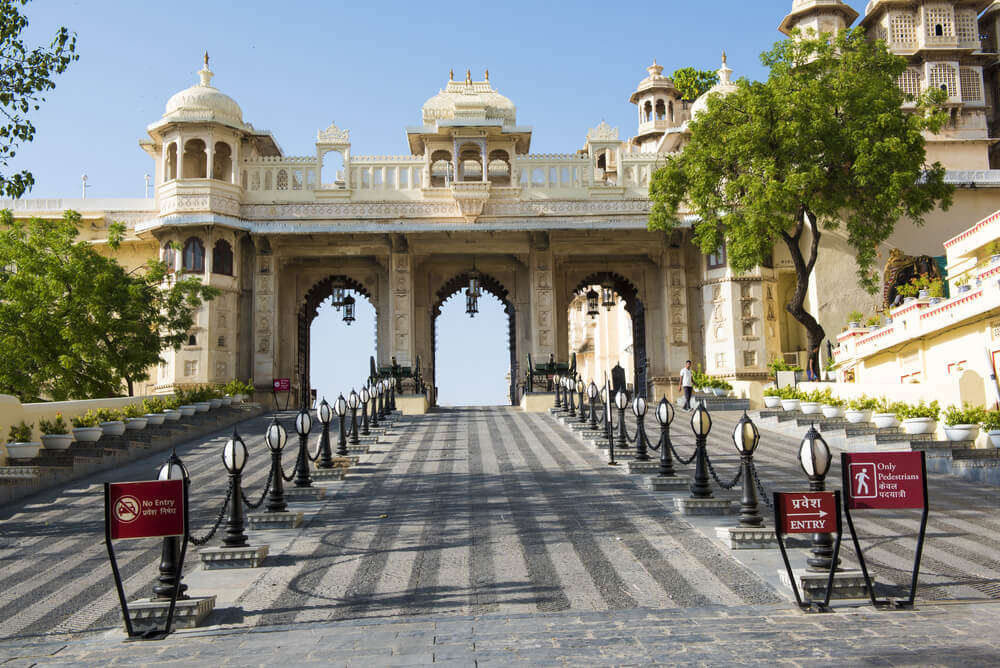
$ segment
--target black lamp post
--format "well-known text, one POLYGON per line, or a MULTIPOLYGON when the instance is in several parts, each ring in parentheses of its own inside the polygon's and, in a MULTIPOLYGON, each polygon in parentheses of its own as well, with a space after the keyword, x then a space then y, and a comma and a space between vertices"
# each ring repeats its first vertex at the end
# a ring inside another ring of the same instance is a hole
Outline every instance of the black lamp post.
POLYGON ((311 430, 312 423, 312 419, 308 411, 302 408, 296 417, 295 425, 299 440, 299 449, 296 470, 296 477, 294 483, 295 487, 311 487, 312 483, 309 468, 308 443, 308 436, 311 430))
POLYGON ((555 400, 554 407, 557 409, 564 409, 561 392, 562 378, 560 374, 554 374, 553 379, 553 383, 555 391, 555 400))
MULTIPOLYGON (((799 452, 799 459, 801 467, 808 477, 810 485, 810 491, 825 491, 825 477, 829 470, 832 460, 832 456, 828 445, 816 429, 812 425, 801 441, 799 452)), ((833 539, 832 534, 824 533, 813 534, 812 549, 812 556, 806 560, 810 571, 829 571, 833 565, 833 539)))
POLYGON ((360 408, 362 417, 361 434, 366 436, 370 435, 368 419, 367 404, 370 399, 370 395, 367 386, 363 386, 359 396, 360 402, 360 408))
MULTIPOLYGON (((154 594, 153 599, 169 599, 173 596, 177 582, 181 577, 177 567, 179 559, 180 541, 177 536, 169 536, 162 539, 161 561, 159 567, 159 575, 153 587, 154 594)), ((186 469, 174 450, 167 461, 163 463, 159 469, 157 479, 162 480, 183 479, 186 487, 190 481, 186 469)), ((188 588, 183 582, 180 586, 178 599, 188 599, 185 593, 188 588)))
POLYGON ((589 401, 590 429, 595 431, 597 427, 596 400, 599 394, 599 390, 593 380, 588 387, 587 392, 589 401))
POLYGON ((659 403, 656 412, 656 418, 661 428, 659 477, 673 477, 675 473, 672 454, 670 435, 670 427, 675 415, 674 407, 664 396, 659 403))
POLYGON ((584 409, 584 401, 586 386, 581 377, 577 379, 575 390, 577 391, 579 407, 579 424, 586 424, 588 419, 584 409))
POLYGON ((275 416, 265 432, 265 442, 271 454, 273 473, 272 483, 268 499, 267 512, 287 512, 287 507, 283 490, 283 479, 281 457, 287 438, 287 432, 275 416))
POLYGON ((741 459, 742 483, 742 494, 740 512, 740 525, 752 527, 759 527, 763 525, 763 519, 759 511, 755 483, 752 470, 754 453, 759 443, 760 438, 759 431, 745 411, 743 416, 738 421, 733 432, 733 441, 741 459))
POLYGON ((613 429, 613 412, 611 402, 611 391, 609 382, 605 381, 605 386, 602 390, 602 394, 605 417, 605 431, 608 442, 609 452, 609 465, 617 465, 614 454, 614 446, 615 448, 613 429))
POLYGON ((616 408, 618 409, 618 438, 617 447, 624 449, 629 447, 626 431, 625 418, 625 411, 628 405, 628 397, 623 389, 615 394, 614 400, 616 408))
POLYGON ((239 548, 248 546, 248 539, 245 533, 243 509, 243 500, 241 488, 241 476, 248 457, 247 447, 234 428, 233 436, 225 443, 222 455, 223 463, 230 477, 231 493, 229 506, 230 512, 223 540, 223 548, 239 548))
POLYGON ((709 413, 702 402, 700 402, 692 413, 690 423, 695 436, 696 453, 695 472, 690 488, 691 498, 712 498, 707 467, 707 439, 712 426, 712 421, 709 413))
POLYGON ((317 464, 317 468, 327 469, 333 468, 332 453, 329 434, 329 425, 333 418, 333 411, 324 396, 317 411, 319 419, 322 425, 322 433, 320 443, 320 459, 317 464))
POLYGON ((387 412, 387 400, 386 402, 387 384, 384 378, 375 383, 378 389, 378 411, 380 419, 385 419, 387 412))
POLYGON ((360 397, 353 388, 347 400, 347 404, 351 412, 351 424, 350 443, 353 445, 357 445, 360 443, 358 431, 357 414, 357 410, 360 403, 360 397))
POLYGON ((337 453, 338 457, 344 457, 348 455, 345 427, 345 419, 347 411, 347 403, 342 394, 341 394, 336 401, 334 405, 334 410, 339 419, 339 433, 337 453))
POLYGON ((647 411, 647 403, 644 397, 638 395, 633 399, 632 406, 632 410, 637 420, 636 433, 636 455, 635 459, 638 461, 649 461, 650 457, 647 450, 644 422, 644 418, 647 411))
POLYGON ((377 383, 369 383, 369 391, 371 399, 370 418, 370 427, 375 428, 379 427, 378 421, 379 419, 378 402, 380 394, 377 383))
POLYGON ((592 287, 586 294, 587 306, 587 315, 593 318, 599 315, 598 300, 600 296, 592 287))
POLYGON ((395 398, 396 388, 396 378, 391 378, 393 379, 388 379, 389 389, 389 410, 393 412, 396 410, 396 402, 395 398))
POLYGON ((564 397, 568 399, 569 403, 569 413, 571 417, 575 417, 576 415, 575 396, 573 392, 573 379, 570 377, 563 377, 563 385, 565 392, 564 397))

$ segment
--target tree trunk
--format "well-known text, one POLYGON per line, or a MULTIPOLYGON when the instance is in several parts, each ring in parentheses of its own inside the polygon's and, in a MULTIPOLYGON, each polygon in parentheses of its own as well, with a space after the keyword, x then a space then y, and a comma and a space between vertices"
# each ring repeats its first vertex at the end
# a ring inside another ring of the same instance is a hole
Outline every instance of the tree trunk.
POLYGON ((127 387, 128 391, 128 396, 131 397, 135 395, 133 393, 134 389, 133 384, 133 380, 130 378, 126 378, 127 387))
POLYGON ((819 379, 819 349, 825 337, 825 332, 814 316, 803 307, 810 277, 816 262, 820 238, 820 232, 815 219, 804 206, 800 211, 800 221, 793 235, 783 234, 783 238, 789 250, 796 273, 796 288, 785 309, 807 330, 808 344, 808 355, 807 368, 810 363, 814 374, 819 379), (811 238, 808 260, 803 254, 799 243, 807 220, 811 233, 811 238))

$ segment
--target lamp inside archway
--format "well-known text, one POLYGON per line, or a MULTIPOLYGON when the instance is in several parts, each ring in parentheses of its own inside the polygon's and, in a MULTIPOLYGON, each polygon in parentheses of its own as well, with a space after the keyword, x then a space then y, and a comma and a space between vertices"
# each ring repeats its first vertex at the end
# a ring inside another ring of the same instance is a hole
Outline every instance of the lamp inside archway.
POLYGON ((593 318, 599 315, 598 301, 599 297, 598 293, 592 288, 586 293, 587 307, 587 315, 593 318))
POLYGON ((347 295, 342 299, 343 313, 343 321, 349 325, 355 321, 355 300, 353 296, 347 295))

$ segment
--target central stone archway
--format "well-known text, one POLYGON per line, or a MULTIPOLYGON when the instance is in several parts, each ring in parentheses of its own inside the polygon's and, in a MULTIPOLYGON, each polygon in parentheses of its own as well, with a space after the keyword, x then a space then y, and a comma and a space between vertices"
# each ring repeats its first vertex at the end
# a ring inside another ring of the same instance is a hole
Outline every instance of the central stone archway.
MULTIPOLYGON (((508 397, 512 405, 517 405, 517 377, 516 310, 509 291, 494 276, 478 271, 481 288, 495 297, 503 304, 504 312, 508 317, 508 337, 510 361, 510 380, 508 397)), ((470 276, 470 272, 462 272, 450 279, 436 291, 431 313, 431 385, 436 389, 436 377, 437 367, 436 363, 437 337, 436 326, 438 317, 445 302, 468 287, 470 276)), ((436 405, 436 391, 433 401, 436 405)))

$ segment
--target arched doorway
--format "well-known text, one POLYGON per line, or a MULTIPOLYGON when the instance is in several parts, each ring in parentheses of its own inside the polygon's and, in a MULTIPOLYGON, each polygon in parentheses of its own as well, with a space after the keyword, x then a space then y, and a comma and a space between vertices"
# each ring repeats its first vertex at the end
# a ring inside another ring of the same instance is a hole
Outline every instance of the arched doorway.
POLYGON ((631 348, 633 363, 633 381, 636 392, 647 396, 648 368, 646 346, 644 305, 640 299, 638 290, 633 283, 621 275, 610 271, 601 271, 589 274, 579 281, 573 292, 574 295, 586 295, 591 286, 610 288, 624 304, 624 309, 631 319, 631 331, 632 339, 631 348))
MULTIPOLYGON (((343 288, 347 294, 362 296, 369 301, 375 311, 375 322, 378 322, 377 305, 370 292, 365 285, 346 275, 331 275, 315 284, 306 294, 298 312, 297 351, 297 362, 296 373, 301 388, 305 388, 300 399, 300 407, 304 401, 308 401, 308 390, 311 386, 310 364, 311 360, 311 328, 322 304, 334 294, 335 289, 343 288)), ((376 340, 371 347, 373 353, 376 349, 376 340)), ((367 369, 368 356, 365 355, 364 361, 367 369)))
MULTIPOLYGON (((490 275, 478 272, 482 290, 496 297, 502 305, 507 318, 507 334, 509 351, 510 377, 508 392, 508 399, 512 405, 516 405, 518 401, 516 386, 517 380, 516 310, 508 291, 497 279, 490 275)), ((469 284, 470 272, 463 272, 450 279, 436 292, 431 314, 431 386, 437 388, 437 319, 441 314, 444 303, 456 294, 465 291, 469 284)))

